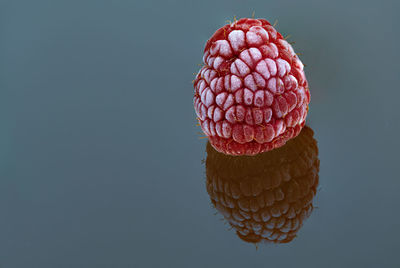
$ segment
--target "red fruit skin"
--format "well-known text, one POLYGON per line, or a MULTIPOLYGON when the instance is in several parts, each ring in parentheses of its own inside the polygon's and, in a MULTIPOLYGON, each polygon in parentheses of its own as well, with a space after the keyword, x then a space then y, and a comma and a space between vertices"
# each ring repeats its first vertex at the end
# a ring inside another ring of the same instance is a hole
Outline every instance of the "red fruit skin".
POLYGON ((200 70, 194 81, 194 107, 203 132, 207 135, 211 144, 217 151, 231 155, 254 155, 277 148, 283 145, 290 139, 298 135, 305 123, 310 99, 310 94, 307 81, 303 69, 303 65, 290 44, 274 28, 268 21, 261 19, 250 19, 244 18, 231 24, 226 25, 216 31, 206 44, 203 59, 204 65, 200 70))

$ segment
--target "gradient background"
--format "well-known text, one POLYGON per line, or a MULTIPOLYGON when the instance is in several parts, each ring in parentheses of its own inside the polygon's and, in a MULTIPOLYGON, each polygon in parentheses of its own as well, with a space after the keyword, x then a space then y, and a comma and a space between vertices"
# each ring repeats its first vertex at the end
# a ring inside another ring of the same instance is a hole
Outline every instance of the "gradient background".
POLYGON ((146 1, 124 0, 108 1, 0 0, 0 268, 29 267, 270 267, 399 267, 400 205, 399 160, 400 36, 399 1, 238 1, 146 1), (278 19, 277 29, 284 35, 290 34, 296 52, 301 53, 312 96, 307 122, 313 129, 319 145, 320 185, 314 204, 318 207, 304 225, 293 242, 285 245, 256 247, 243 242, 215 215, 205 188, 205 140, 199 138, 192 102, 193 90, 191 82, 201 60, 205 41, 229 19, 249 16, 253 13, 272 22, 278 19))

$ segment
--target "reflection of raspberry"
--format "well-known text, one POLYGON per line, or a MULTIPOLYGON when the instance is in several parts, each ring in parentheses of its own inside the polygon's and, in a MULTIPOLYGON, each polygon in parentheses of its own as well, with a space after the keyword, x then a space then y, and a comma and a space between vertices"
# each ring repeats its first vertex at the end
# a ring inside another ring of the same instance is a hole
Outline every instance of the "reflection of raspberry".
POLYGON ((205 65, 201 68, 194 81, 195 94, 194 99, 194 107, 203 131, 209 138, 210 142, 215 149, 226 154, 239 155, 253 155, 282 146, 289 139, 297 136, 304 124, 307 113, 310 95, 302 64, 290 45, 274 28, 268 21, 261 19, 240 19, 217 30, 205 46, 203 61, 205 65))
POLYGON ((313 137, 313 131, 308 127, 304 127, 299 136, 290 141, 284 146, 278 149, 251 157, 247 156, 230 156, 219 153, 207 143, 207 157, 206 161, 207 189, 213 204, 235 230, 238 236, 244 241, 254 243, 263 242, 286 243, 291 241, 301 227, 304 219, 309 216, 313 208, 312 202, 315 195, 318 182, 319 161, 317 144, 313 137))

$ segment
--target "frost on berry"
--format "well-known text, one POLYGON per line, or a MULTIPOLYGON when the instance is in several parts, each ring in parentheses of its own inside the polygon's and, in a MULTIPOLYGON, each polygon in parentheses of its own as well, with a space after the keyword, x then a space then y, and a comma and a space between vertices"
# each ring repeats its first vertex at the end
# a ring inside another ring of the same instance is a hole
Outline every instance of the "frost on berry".
POLYGON ((304 125, 310 99, 308 84, 303 69, 303 64, 294 52, 292 47, 274 28, 268 21, 260 19, 242 19, 234 23, 226 25, 215 32, 213 36, 206 43, 203 59, 204 65, 196 76, 194 83, 194 107, 203 132, 207 135, 212 146, 217 150, 224 153, 234 155, 252 155, 271 150, 283 145, 290 139, 296 136, 304 125))
POLYGON ((313 201, 319 181, 319 169, 318 148, 311 129, 306 126, 297 137, 291 140, 281 148, 252 157, 244 156, 234 157, 217 152, 208 142, 207 146, 206 173, 207 178, 206 187, 212 203, 218 212, 222 214, 224 218, 242 240, 252 243, 266 242, 271 243, 288 243, 295 238, 305 219, 309 217, 313 209, 313 201))

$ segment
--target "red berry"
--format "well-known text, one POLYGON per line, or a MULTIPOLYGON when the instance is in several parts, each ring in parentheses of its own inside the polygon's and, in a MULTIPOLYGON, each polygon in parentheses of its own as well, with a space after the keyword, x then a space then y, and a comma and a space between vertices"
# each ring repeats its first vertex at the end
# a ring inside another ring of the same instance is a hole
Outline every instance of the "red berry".
POLYGON ((236 232, 240 239, 252 243, 264 242, 285 243, 292 241, 303 224, 304 220, 308 218, 313 209, 313 200, 318 186, 319 176, 319 164, 317 143, 313 136, 313 132, 307 125, 297 137, 291 140, 284 146, 278 149, 251 157, 247 156, 230 156, 218 152, 207 142, 206 174, 207 178, 206 185, 213 206, 217 209, 236 232))
POLYGON ((253 155, 274 149, 283 145, 290 139, 298 135, 305 123, 310 97, 308 86, 303 69, 303 65, 293 50, 292 46, 266 20, 244 18, 231 24, 226 25, 216 31, 212 37, 206 43, 203 60, 205 65, 201 68, 194 81, 194 107, 203 132, 207 135, 212 146, 218 151, 226 154, 237 155, 253 155))

